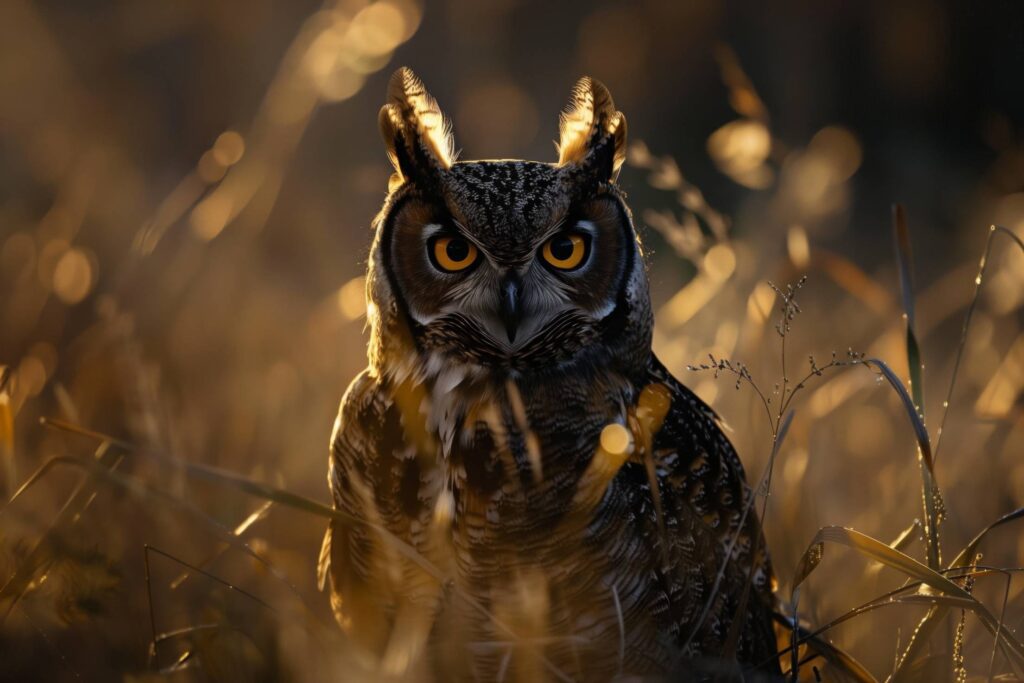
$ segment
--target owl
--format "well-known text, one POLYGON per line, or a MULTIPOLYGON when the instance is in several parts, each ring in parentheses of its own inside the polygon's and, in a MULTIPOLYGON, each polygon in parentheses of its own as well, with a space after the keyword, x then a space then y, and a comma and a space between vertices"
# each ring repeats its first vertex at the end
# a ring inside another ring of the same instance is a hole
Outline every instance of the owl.
POLYGON ((328 480, 337 514, 326 534, 320 557, 321 588, 328 580, 332 608, 356 654, 376 676, 423 680, 607 680, 622 675, 670 675, 675 681, 726 675, 769 678, 779 675, 772 618, 772 572, 742 466, 713 411, 666 370, 651 350, 653 318, 642 248, 617 177, 626 153, 626 120, 603 85, 588 77, 577 82, 561 121, 557 163, 510 160, 456 161, 450 127, 420 80, 405 67, 393 74, 378 123, 394 172, 375 227, 367 274, 368 367, 348 386, 331 437, 328 480))

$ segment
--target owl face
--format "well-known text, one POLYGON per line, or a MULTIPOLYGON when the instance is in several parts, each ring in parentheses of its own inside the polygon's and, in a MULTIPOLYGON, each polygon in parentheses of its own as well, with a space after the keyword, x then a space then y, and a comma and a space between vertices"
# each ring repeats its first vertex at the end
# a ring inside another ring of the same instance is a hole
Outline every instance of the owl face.
POLYGON ((390 102, 381 110, 381 130, 396 171, 387 202, 379 218, 372 262, 369 294, 377 312, 384 305, 393 309, 397 323, 404 322, 417 353, 428 353, 483 367, 524 371, 572 361, 602 340, 624 314, 639 285, 647 297, 639 248, 630 215, 614 182, 625 149, 625 120, 602 85, 584 78, 577 86, 571 108, 563 115, 559 162, 501 161, 453 162, 451 140, 437 106, 410 71, 401 68, 392 79, 390 102))

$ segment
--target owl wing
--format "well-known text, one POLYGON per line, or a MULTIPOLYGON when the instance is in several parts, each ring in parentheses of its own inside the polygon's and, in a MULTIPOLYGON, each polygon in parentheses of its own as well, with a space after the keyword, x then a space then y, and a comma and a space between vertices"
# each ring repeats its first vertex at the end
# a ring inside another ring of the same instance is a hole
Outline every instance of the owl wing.
POLYGON ((772 572, 756 509, 750 500, 752 493, 746 482, 743 466, 714 411, 670 374, 657 358, 653 358, 648 379, 669 389, 671 406, 652 446, 658 476, 664 520, 660 546, 664 551, 659 577, 664 598, 661 615, 684 649, 684 654, 698 653, 702 657, 737 656, 741 662, 754 665, 768 659, 770 668, 778 665, 771 657, 776 651, 772 619, 772 572), (724 652, 731 639, 735 644, 735 652, 724 652))
POLYGON ((382 671, 400 675, 426 643, 435 602, 441 588, 437 579, 426 572, 413 527, 419 514, 422 485, 415 447, 409 445, 399 399, 366 370, 351 383, 342 400, 332 439, 328 479, 335 507, 349 519, 332 519, 324 538, 317 572, 321 585, 329 582, 332 609, 338 622, 358 647, 372 655, 382 671))

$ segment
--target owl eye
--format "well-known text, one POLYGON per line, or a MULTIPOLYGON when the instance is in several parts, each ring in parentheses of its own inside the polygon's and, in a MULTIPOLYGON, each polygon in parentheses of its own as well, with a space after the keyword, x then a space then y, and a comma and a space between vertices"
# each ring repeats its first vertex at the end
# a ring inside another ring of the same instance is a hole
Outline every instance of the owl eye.
POLYGON ((559 270, 570 271, 579 267, 585 260, 588 250, 588 237, 579 233, 568 233, 555 236, 543 245, 542 256, 548 264, 559 270))
POLYGON ((451 273, 464 271, 476 262, 478 254, 476 246, 461 236, 441 236, 433 239, 428 243, 428 253, 430 254, 432 263, 441 271, 451 273))

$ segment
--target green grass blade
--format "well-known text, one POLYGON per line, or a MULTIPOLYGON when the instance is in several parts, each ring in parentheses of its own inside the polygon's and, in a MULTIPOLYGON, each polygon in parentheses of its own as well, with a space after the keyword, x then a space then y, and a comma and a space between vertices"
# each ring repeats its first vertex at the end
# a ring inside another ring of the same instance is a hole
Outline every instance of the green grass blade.
POLYGON ((886 362, 876 358, 863 360, 864 365, 878 369, 883 377, 896 392, 902 401, 906 414, 914 430, 921 457, 929 470, 933 467, 932 451, 930 437, 925 426, 923 419, 916 409, 914 402, 903 383, 886 362))
POLYGON ((913 264, 910 235, 904 208, 897 203, 892 209, 892 221, 898 260, 903 307, 906 317, 906 348, 910 379, 910 386, 914 404, 919 414, 924 415, 923 366, 919 347, 915 333, 915 305, 913 264))
POLYGON ((933 570, 941 569, 941 553, 938 529, 940 521, 941 500, 939 491, 934 478, 932 450, 930 438, 922 417, 917 410, 913 400, 900 379, 884 361, 875 358, 864 361, 864 365, 878 369, 901 399, 907 416, 914 430, 922 464, 923 494, 923 501, 928 564, 933 570))
MULTIPOLYGON (((965 316, 948 388, 931 459, 932 463, 930 469, 934 469, 934 462, 938 455, 955 386, 966 345, 967 337, 984 281, 995 236, 1003 233, 1024 252, 1024 242, 1014 233, 1003 227, 992 225, 988 236, 975 281, 975 291, 965 316)), ((916 659, 923 651, 928 638, 938 625, 948 614, 948 608, 935 606, 918 625, 913 638, 908 646, 892 679, 896 681, 904 679, 903 673, 908 669, 907 663, 916 659)), ((978 534, 957 556, 950 565, 951 568, 965 565, 975 553, 977 546, 990 531, 999 526, 1024 516, 1024 507, 1004 516, 978 534)), ((1000 640, 998 626, 996 632, 996 641, 1000 640)), ((926 493, 925 503, 927 510, 928 502, 926 493)), ((926 492, 928 483, 926 478, 926 492)))

